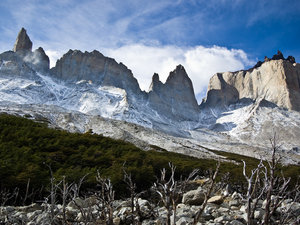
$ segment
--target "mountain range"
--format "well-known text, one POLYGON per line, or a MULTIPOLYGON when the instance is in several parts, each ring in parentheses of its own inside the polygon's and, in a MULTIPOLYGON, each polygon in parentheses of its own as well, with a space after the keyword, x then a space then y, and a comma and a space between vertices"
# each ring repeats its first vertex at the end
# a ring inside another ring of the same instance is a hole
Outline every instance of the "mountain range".
POLYGON ((194 92, 192 82, 182 65, 178 65, 169 75, 165 83, 161 82, 158 74, 154 73, 151 84, 147 92, 141 90, 137 81, 132 72, 125 65, 105 56, 98 51, 84 52, 77 50, 70 50, 59 59, 53 68, 49 68, 49 58, 41 46, 32 52, 32 43, 23 27, 17 37, 13 50, 0 54, 0 112, 19 115, 49 123, 50 127, 65 129, 71 132, 85 132, 90 131, 107 136, 131 142, 144 149, 164 149, 198 157, 220 158, 216 151, 226 151, 259 158, 269 157, 270 149, 269 139, 276 133, 280 146, 283 163, 300 164, 300 66, 292 56, 285 58, 280 51, 271 58, 265 57, 263 62, 258 62, 253 68, 234 72, 217 73, 210 79, 206 98, 198 105, 194 92))

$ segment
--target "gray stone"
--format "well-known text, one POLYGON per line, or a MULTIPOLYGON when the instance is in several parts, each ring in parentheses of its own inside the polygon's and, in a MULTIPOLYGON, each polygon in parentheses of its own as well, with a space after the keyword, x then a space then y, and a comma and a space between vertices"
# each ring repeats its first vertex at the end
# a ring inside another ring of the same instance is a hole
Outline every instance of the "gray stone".
POLYGON ((142 223, 142 225, 157 225, 157 222, 155 220, 151 220, 147 219, 148 220, 143 220, 142 223))
POLYGON ((232 218, 226 215, 225 216, 221 216, 214 219, 214 222, 217 223, 222 223, 226 221, 230 221, 231 219, 232 218))
POLYGON ((117 217, 113 219, 113 224, 115 225, 119 225, 121 221, 122 220, 118 217, 117 217))
POLYGON ((231 211, 230 210, 230 209, 223 207, 221 207, 217 209, 219 211, 217 212, 224 213, 231 211))
POLYGON ((245 224, 238 220, 233 220, 229 222, 229 225, 243 225, 245 224))
POLYGON ((233 210, 238 210, 241 209, 237 206, 231 206, 230 209, 233 210))
POLYGON ((197 190, 193 190, 186 193, 183 196, 182 202, 185 204, 194 205, 200 205, 204 202, 205 196, 201 187, 200 186, 197 190))
POLYGON ((229 205, 230 207, 235 206, 239 206, 240 205, 240 201, 238 200, 231 200, 230 202, 229 200, 229 205))
POLYGON ((35 220, 39 214, 40 215, 42 212, 42 210, 38 210, 31 212, 27 213, 27 217, 31 222, 31 220, 35 220))
POLYGON ((76 198, 70 202, 68 203, 67 207, 74 208, 72 209, 86 208, 91 207, 96 204, 97 200, 96 201, 96 197, 93 196, 91 197, 84 199, 77 197, 79 198, 76 198))
POLYGON ((240 208, 241 213, 242 212, 246 212, 247 207, 244 205, 243 204, 240 208))
POLYGON ((254 214, 254 218, 256 219, 260 219, 258 220, 262 219, 265 214, 265 210, 261 209, 256 209, 258 210, 255 210, 254 214))
POLYGON ((218 204, 218 205, 222 204, 224 200, 222 196, 214 196, 208 199, 208 203, 218 204))
POLYGON ((176 225, 187 225, 192 223, 193 221, 193 219, 189 217, 181 217, 177 222, 176 220, 176 225))

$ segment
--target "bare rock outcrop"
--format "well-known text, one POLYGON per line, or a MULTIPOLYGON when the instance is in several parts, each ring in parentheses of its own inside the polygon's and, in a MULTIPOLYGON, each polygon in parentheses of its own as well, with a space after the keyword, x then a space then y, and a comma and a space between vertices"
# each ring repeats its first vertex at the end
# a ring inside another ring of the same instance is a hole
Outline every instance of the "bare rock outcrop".
POLYGON ((149 104, 156 110, 166 115, 179 118, 183 120, 197 120, 199 111, 199 107, 196 100, 194 92, 192 83, 185 70, 182 65, 178 65, 174 71, 170 72, 169 76, 164 84, 159 80, 158 74, 154 74, 152 78, 152 82, 149 91, 149 104))
POLYGON ((245 71, 218 73, 213 76, 210 80, 208 87, 207 97, 202 104, 202 107, 208 106, 212 107, 219 106, 227 106, 236 102, 242 99, 249 99, 253 100, 260 99, 264 99, 286 109, 300 111, 300 65, 295 62, 294 57, 289 56, 288 59, 284 59, 282 54, 279 50, 277 54, 273 56, 272 60, 268 59, 249 70, 245 71))
POLYGON ((50 63, 49 58, 42 47, 40 47, 33 52, 25 52, 25 54, 20 52, 16 53, 18 54, 22 57, 24 61, 30 65, 34 70, 38 72, 47 73, 49 70, 49 65, 50 63))
POLYGON ((117 63, 114 59, 106 57, 102 54, 95 50, 91 52, 82 52, 78 50, 69 50, 63 57, 56 62, 56 66, 51 69, 51 74, 56 77, 65 81, 70 82, 75 82, 79 81, 84 80, 90 81, 95 84, 105 86, 112 86, 124 89, 131 93, 137 93, 141 92, 137 81, 134 77, 131 71, 125 65, 121 63, 117 63))
POLYGON ((28 35, 27 34, 26 30, 23 27, 18 34, 16 41, 14 45, 13 51, 16 52, 21 50, 30 51, 32 50, 32 43, 28 35))

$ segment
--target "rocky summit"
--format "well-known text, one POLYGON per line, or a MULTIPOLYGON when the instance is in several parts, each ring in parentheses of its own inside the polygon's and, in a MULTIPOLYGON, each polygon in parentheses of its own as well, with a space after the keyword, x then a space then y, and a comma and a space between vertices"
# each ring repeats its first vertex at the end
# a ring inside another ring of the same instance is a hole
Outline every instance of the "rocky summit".
POLYGON ((117 63, 114 59, 106 57, 102 54, 96 50, 92 52, 83 52, 76 50, 69 50, 62 58, 58 60, 55 67, 51 69, 51 75, 61 80, 68 82, 75 82, 83 80, 89 81, 95 84, 103 86, 111 86, 123 89, 131 93, 136 93, 141 92, 137 81, 134 77, 131 71, 125 65, 121 63, 117 63))
POLYGON ((165 116, 170 116, 174 117, 179 116, 181 120, 192 120, 194 121, 198 119, 199 109, 195 96, 192 83, 185 70, 182 65, 178 65, 174 71, 170 72, 170 73, 164 85, 159 79, 159 75, 154 73, 152 80, 149 91, 149 104, 156 110, 164 113, 165 116))
POLYGON ((27 51, 31 51, 32 49, 32 43, 28 35, 27 34, 26 30, 23 28, 22 28, 19 33, 16 40, 13 50, 15 52, 23 50, 27 51))
POLYGON ((270 154, 269 138, 276 132, 281 139, 282 157, 284 163, 296 164, 300 162, 300 103, 300 66, 292 56, 285 58, 280 51, 271 58, 266 57, 264 62, 259 62, 251 69, 232 72, 217 73, 210 79, 206 98, 199 106, 196 100, 192 82, 182 65, 178 65, 169 75, 165 83, 161 82, 157 73, 153 75, 152 82, 148 92, 142 91, 136 79, 129 68, 113 59, 105 56, 98 51, 84 52, 77 50, 70 50, 57 61, 55 67, 49 69, 49 58, 42 47, 32 51, 32 42, 23 27, 18 35, 13 51, 8 51, 0 54, 0 112, 22 115, 28 115, 32 118, 46 118, 49 122, 49 126, 62 128, 74 132, 85 132, 91 130, 96 133, 131 142, 146 150, 156 147, 197 157, 222 158, 214 152, 221 151, 226 151, 259 158, 268 158, 270 154))
POLYGON ((277 106, 291 110, 300 111, 300 65, 296 63, 294 58, 290 56, 286 59, 284 58, 282 53, 280 51, 270 59, 266 58, 264 63, 260 63, 260 65, 248 70, 244 71, 217 73, 211 78, 208 87, 207 97, 203 104, 210 106, 222 105, 227 106, 236 103, 242 99, 249 99, 253 100, 261 98, 274 104, 277 106))

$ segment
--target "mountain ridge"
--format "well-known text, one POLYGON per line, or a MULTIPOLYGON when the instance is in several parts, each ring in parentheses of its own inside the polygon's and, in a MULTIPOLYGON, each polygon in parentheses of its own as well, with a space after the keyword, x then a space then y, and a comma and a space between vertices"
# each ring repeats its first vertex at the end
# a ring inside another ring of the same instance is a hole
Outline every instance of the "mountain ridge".
MULTIPOLYGON (((192 82, 182 65, 178 65, 169 75, 165 83, 160 82, 158 73, 153 75, 151 84, 148 92, 142 91, 136 79, 129 68, 97 51, 87 52, 82 52, 78 50, 70 50, 59 59, 54 68, 49 69, 49 59, 41 47, 34 51, 28 48, 28 44, 22 42, 28 42, 27 38, 17 38, 20 46, 27 46, 16 51, 10 51, 0 54, 0 111, 16 114, 29 114, 33 117, 45 117, 55 126, 74 132, 85 132, 91 129, 95 132, 129 141, 146 149, 151 145, 156 145, 165 149, 201 157, 212 156, 204 149, 224 150, 224 146, 231 152, 257 157, 268 157, 267 142, 273 127, 277 128, 277 133, 287 139, 282 146, 288 154, 284 155, 286 163, 295 163, 300 162, 300 156, 297 151, 291 150, 300 148, 299 138, 300 132, 300 116, 297 110, 299 105, 298 96, 299 90, 296 82, 289 82, 296 86, 288 92, 297 97, 290 104, 297 107, 286 107, 285 102, 291 97, 276 93, 277 88, 281 85, 268 85, 267 78, 278 79, 286 73, 293 77, 299 77, 299 64, 293 62, 293 58, 284 59, 282 54, 257 64, 251 69, 244 71, 218 73, 211 78, 206 100, 199 106, 196 100, 192 82), (250 85, 250 77, 257 76, 260 71, 260 79, 250 85), (271 96, 284 96, 280 101, 275 101, 271 96), (261 85, 262 80, 266 87, 258 89, 252 87, 261 85), (122 129, 112 125, 114 120, 118 120, 118 124, 122 129), (274 86, 275 92, 267 91, 274 86), (287 69, 282 69, 284 64, 288 64, 287 69)), ((25 28, 22 35, 27 35, 25 28)), ((287 81, 283 77, 282 84, 287 81)))

